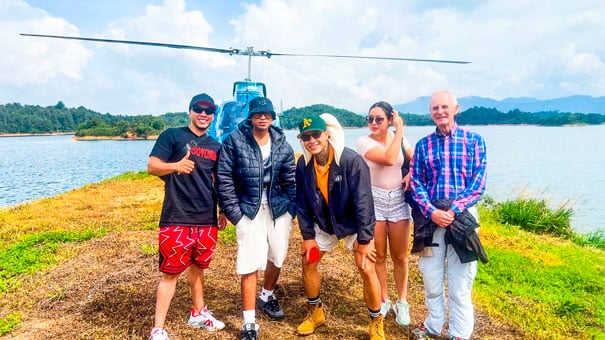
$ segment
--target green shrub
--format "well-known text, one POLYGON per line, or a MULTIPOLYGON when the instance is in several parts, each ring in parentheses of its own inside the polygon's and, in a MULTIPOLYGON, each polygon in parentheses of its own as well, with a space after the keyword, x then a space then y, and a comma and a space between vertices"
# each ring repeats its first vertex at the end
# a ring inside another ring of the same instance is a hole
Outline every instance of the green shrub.
POLYGON ((497 209, 500 222, 509 225, 516 225, 525 230, 539 234, 547 234, 567 238, 571 238, 574 234, 570 223, 570 219, 574 211, 564 205, 556 209, 550 209, 544 199, 526 198, 518 198, 515 200, 509 200, 497 205, 497 209))
POLYGON ((577 234, 572 238, 573 242, 577 244, 582 246, 593 247, 605 250, 605 230, 596 230, 598 231, 591 232, 587 234, 577 234))

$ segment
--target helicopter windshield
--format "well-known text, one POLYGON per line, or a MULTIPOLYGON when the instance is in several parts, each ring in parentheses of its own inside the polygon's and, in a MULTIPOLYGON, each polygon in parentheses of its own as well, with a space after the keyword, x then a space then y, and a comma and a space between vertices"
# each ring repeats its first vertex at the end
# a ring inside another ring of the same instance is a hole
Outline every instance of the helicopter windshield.
POLYGON ((235 101, 227 101, 229 102, 224 102, 217 113, 209 131, 210 135, 221 142, 227 137, 229 133, 237 129, 238 124, 248 116, 248 107, 247 103, 235 101))
MULTIPOLYGON (((233 100, 224 102, 216 114, 212 124, 209 130, 209 134, 221 142, 233 131, 237 129, 239 123, 248 117, 248 103, 253 99, 257 97, 266 97, 266 88, 264 83, 245 81, 238 81, 233 84, 233 100)), ((273 121, 274 125, 279 126, 279 117, 273 121)))
POLYGON ((235 82, 233 88, 233 96, 237 102, 247 103, 254 98, 259 97, 266 97, 266 88, 264 83, 257 82, 243 81, 235 82))

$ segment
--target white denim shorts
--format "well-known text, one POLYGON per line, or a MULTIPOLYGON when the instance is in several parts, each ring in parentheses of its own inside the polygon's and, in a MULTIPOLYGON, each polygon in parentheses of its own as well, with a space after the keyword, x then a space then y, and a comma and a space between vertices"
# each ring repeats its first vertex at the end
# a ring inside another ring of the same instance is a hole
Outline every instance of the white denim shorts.
POLYGON ((261 204, 261 207, 253 221, 244 215, 236 226, 236 231, 238 247, 236 270, 238 275, 248 274, 261 270, 265 270, 266 266, 267 260, 271 261, 277 268, 281 268, 287 255, 290 233, 292 226, 292 216, 288 213, 283 214, 274 221, 270 210, 268 204, 261 204))
POLYGON ((381 221, 386 221, 395 222, 412 218, 411 217, 411 210, 409 204, 405 202, 404 192, 402 188, 390 190, 386 190, 374 187, 372 187, 376 220, 381 221))
MULTIPOLYGON (((339 240, 336 235, 327 233, 319 228, 317 224, 314 225, 315 235, 315 240, 318 245, 320 251, 329 252, 338 244, 339 240)), ((346 247, 351 251, 357 238, 357 233, 343 237, 342 241, 343 240, 346 247)))

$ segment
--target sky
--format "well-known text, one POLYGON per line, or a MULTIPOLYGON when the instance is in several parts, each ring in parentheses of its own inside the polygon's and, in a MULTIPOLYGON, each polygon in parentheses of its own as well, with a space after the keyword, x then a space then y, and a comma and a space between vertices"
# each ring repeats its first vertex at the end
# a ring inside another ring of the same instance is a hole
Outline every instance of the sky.
POLYGON ((84 107, 103 113, 134 115, 187 111, 191 96, 205 91, 219 103, 231 98, 232 83, 248 77, 248 58, 244 56, 165 48, 24 37, 20 33, 44 34, 132 40, 221 48, 252 48, 279 53, 333 54, 473 61, 464 65, 419 62, 274 56, 270 58, 254 57, 251 64, 251 80, 266 83, 268 96, 279 110, 322 103, 364 114, 375 101, 384 100, 396 105, 409 102, 442 89, 452 90, 458 97, 477 96, 500 100, 511 97, 556 98, 579 94, 597 97, 605 95, 605 5, 602 0, 546 0, 538 2, 523 0, 455 0, 437 1, 413 0, 259 0, 255 1, 177 0, 82 1, 78 0, 0 0, 0 104, 12 103, 49 106, 61 101, 68 107, 84 107))

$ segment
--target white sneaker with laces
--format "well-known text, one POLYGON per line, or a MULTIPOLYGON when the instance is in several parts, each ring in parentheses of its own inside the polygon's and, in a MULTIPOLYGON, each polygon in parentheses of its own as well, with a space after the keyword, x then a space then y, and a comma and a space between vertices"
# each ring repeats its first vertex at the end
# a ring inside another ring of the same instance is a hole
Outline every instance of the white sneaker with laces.
POLYGON ((387 315, 389 310, 391 309, 391 304, 390 300, 387 299, 382 302, 381 301, 380 309, 380 313, 386 318, 387 315))
POLYGON ((409 326, 410 324, 410 307, 408 303, 397 300, 395 304, 393 304, 393 309, 396 319, 396 321, 399 325, 404 326, 409 326))
POLYGON ((170 339, 165 328, 155 327, 151 330, 149 340, 170 340, 170 339))
POLYGON ((191 311, 190 317, 188 323, 191 327, 198 328, 202 328, 208 331, 212 332, 221 330, 226 326, 223 322, 216 319, 213 315, 211 311, 204 307, 200 313, 196 313, 193 308, 190 309, 191 311))

